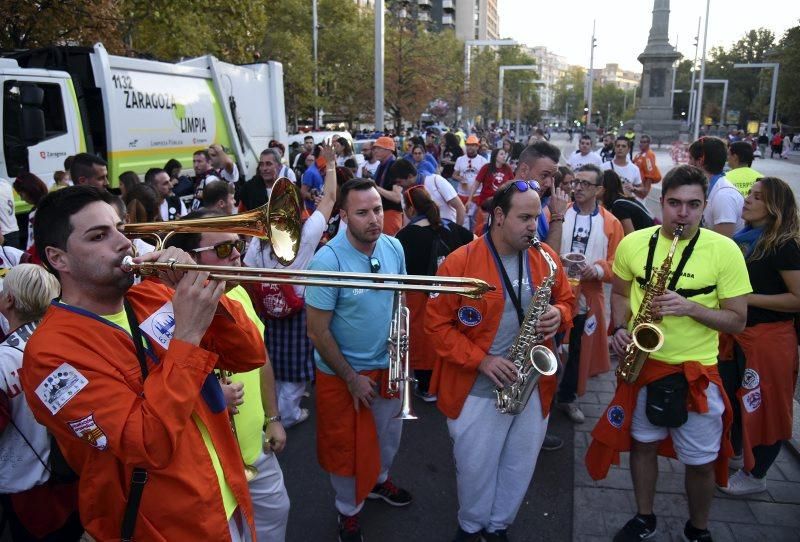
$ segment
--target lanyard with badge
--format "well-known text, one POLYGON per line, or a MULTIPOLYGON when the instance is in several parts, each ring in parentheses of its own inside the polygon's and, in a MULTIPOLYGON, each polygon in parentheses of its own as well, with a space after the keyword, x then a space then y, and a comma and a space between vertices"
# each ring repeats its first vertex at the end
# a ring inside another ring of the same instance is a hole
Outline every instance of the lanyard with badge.
POLYGON ((518 252, 518 287, 517 292, 514 291, 513 286, 492 240, 490 234, 485 236, 496 262, 505 286, 504 290, 507 292, 516 310, 519 323, 521 327, 524 318, 521 303, 522 279, 523 266, 522 251, 518 252))

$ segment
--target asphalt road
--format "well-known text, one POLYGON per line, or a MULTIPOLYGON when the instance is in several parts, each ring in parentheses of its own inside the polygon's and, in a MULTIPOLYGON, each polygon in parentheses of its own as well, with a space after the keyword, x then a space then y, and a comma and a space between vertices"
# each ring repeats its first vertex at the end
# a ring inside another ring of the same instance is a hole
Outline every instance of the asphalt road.
MULTIPOLYGON (((405 422, 402 443, 391 474, 396 483, 412 492, 415 500, 409 507, 400 509, 391 507, 379 501, 368 501, 361 514, 362 527, 366 541, 397 542, 446 542, 451 540, 457 528, 457 503, 454 464, 444 416, 431 404, 426 404, 415 398, 414 408, 420 420, 405 422)), ((291 503, 291 509, 287 537, 287 542, 334 541, 337 535, 337 516, 333 504, 333 493, 327 475, 319 466, 316 459, 316 423, 313 396, 303 404, 312 411, 308 421, 288 430, 288 445, 279 457, 291 503)), ((515 541, 547 540, 555 542, 572 540, 573 478, 573 427, 561 412, 553 412, 549 429, 565 440, 565 446, 560 451, 541 452, 532 483, 509 535, 515 541)))

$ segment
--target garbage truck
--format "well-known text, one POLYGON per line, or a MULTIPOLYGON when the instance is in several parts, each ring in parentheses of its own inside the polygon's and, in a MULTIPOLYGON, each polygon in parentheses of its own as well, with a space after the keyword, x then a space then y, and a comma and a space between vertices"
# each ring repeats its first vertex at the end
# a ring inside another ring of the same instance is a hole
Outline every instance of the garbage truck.
MULTIPOLYGON (((83 152, 96 154, 108 162, 109 183, 115 188, 120 173, 131 170, 142 176, 150 167, 163 167, 169 159, 177 159, 188 173, 191 168, 193 152, 220 143, 236 161, 241 175, 248 178, 256 173, 260 153, 272 139, 288 143, 284 101, 282 64, 273 61, 248 65, 232 65, 209 55, 173 63, 111 55, 99 43, 91 47, 57 47, 0 53, 0 73, 2 133, 0 143, 0 177, 12 180, 22 172, 31 172, 52 186, 54 172, 64 169, 65 157, 83 152)), ((16 213, 29 211, 29 206, 17 198, 16 213)))

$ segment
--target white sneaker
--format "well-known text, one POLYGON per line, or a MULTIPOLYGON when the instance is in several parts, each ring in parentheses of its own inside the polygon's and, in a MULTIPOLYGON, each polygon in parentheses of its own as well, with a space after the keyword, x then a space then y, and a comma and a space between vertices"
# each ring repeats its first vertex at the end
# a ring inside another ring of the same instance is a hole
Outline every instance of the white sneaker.
POLYGON ((742 469, 744 465, 743 462, 743 454, 738 455, 734 455, 729 458, 729 468, 735 470, 742 469))
POLYGON ((559 408, 566 413, 572 422, 579 424, 585 422, 585 415, 580 409, 574 401, 570 403, 559 403, 559 408))
POLYGON ((758 493, 766 491, 766 478, 759 479, 740 469, 735 473, 729 477, 728 483, 728 487, 718 487, 719 490, 727 494, 739 496, 758 493))

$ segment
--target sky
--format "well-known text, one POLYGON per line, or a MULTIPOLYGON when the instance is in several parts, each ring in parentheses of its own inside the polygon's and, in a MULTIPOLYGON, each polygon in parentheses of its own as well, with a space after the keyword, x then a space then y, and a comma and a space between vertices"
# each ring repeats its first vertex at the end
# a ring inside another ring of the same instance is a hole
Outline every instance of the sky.
MULTIPOLYGON (((568 63, 588 67, 589 63, 592 20, 596 20, 596 40, 594 67, 601 67, 608 63, 619 63, 621 68, 641 72, 641 65, 636 58, 646 46, 652 19, 653 0, 632 0, 604 2, 589 0, 559 0, 553 3, 536 0, 499 0, 500 37, 514 39, 529 46, 544 45, 552 52, 566 57, 568 63)), ((751 29, 761 27, 771 29, 779 40, 786 29, 800 24, 800 2, 793 0, 769 1, 762 3, 751 0, 711 0, 708 31, 708 50, 715 46, 729 47, 751 29), (754 11, 753 6, 765 6, 754 11)), ((698 17, 705 17, 706 2, 699 0, 671 0, 669 33, 670 41, 686 58, 693 59, 695 53, 694 38, 697 34, 698 17)), ((702 55, 703 29, 701 24, 698 58, 702 55)))

